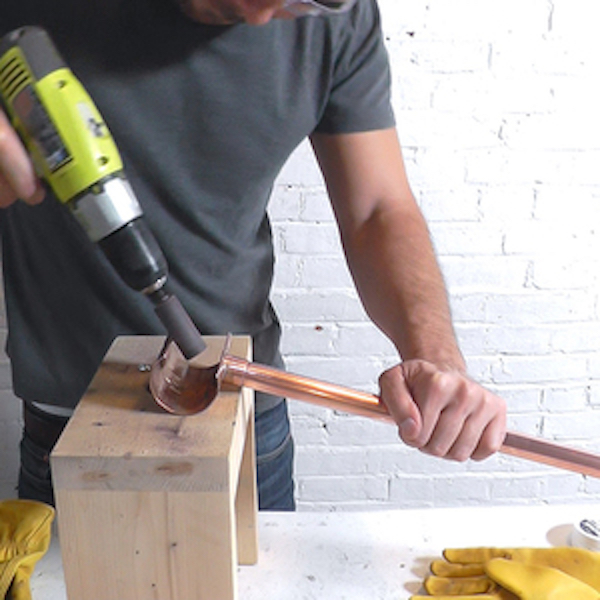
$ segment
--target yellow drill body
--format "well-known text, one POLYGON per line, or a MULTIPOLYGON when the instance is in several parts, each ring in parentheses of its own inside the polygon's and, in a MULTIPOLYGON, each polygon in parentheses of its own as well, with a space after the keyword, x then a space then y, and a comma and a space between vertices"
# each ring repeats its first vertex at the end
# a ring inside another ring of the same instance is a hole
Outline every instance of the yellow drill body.
POLYGON ((40 175, 52 189, 56 197, 63 203, 67 203, 99 182, 122 171, 123 165, 112 137, 98 110, 81 84, 67 67, 60 67, 37 80, 20 46, 13 46, 0 59, 0 92, 12 123, 24 142, 40 175))

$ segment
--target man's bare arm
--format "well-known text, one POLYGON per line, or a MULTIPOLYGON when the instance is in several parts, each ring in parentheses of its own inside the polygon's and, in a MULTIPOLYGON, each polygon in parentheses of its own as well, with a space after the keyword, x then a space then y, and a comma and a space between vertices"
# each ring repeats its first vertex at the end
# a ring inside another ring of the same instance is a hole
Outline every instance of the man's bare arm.
POLYGON ((336 135, 314 134, 312 144, 326 181, 350 269, 365 309, 376 324, 393 342, 403 360, 402 364, 383 374, 380 381, 382 398, 398 424, 403 441, 431 454, 461 460, 468 458, 484 458, 499 448, 504 438, 505 405, 503 401, 465 376, 465 364, 455 338, 445 287, 425 221, 410 189, 396 132, 389 129, 363 133, 336 135))
POLYGON ((445 288, 424 219, 410 189, 406 176, 399 144, 394 130, 380 131, 340 136, 314 135, 313 144, 324 173, 351 271, 359 293, 371 318, 393 341, 404 360, 427 357, 435 363, 463 370, 465 365, 455 340, 445 288))

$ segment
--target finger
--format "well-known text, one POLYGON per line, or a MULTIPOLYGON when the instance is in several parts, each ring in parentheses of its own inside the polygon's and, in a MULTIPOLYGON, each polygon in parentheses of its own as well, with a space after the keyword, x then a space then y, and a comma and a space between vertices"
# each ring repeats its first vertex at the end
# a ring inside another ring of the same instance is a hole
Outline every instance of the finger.
POLYGON ((505 430, 506 406, 503 400, 458 372, 438 370, 436 366, 423 361, 409 361, 403 364, 403 370, 407 383, 420 410, 423 422, 423 426, 418 439, 414 440, 414 444, 427 454, 462 461, 472 457, 481 460, 496 452, 500 447, 506 434, 505 430))
POLYGON ((479 446, 482 427, 474 424, 474 420, 470 419, 466 421, 455 442, 447 452, 443 456, 447 459, 461 462, 478 457, 477 460, 482 460, 495 452, 495 450, 483 451, 477 453, 479 446))
POLYGON ((481 457, 487 456, 496 450, 481 441, 491 421, 496 419, 496 411, 492 412, 476 405, 471 404, 468 397, 463 397, 458 399, 441 414, 435 429, 429 442, 422 450, 434 455, 461 462, 473 457, 478 450, 481 457))
POLYGON ((443 554, 444 558, 451 563, 461 564, 484 563, 494 558, 512 558, 514 553, 514 549, 510 548, 482 547, 476 547, 472 548, 448 548, 444 549, 443 554))
MULTIPOLYGON (((458 595, 460 596, 452 595, 436 595, 437 600, 520 600, 515 596, 502 595, 502 591, 497 591, 492 594, 488 594, 458 595)), ((430 595, 426 596, 416 595, 412 595, 409 600, 431 600, 432 596, 430 595)))
MULTIPOLYGON (((454 443, 445 456, 450 459, 461 461, 469 459, 478 460, 483 460, 499 450, 506 435, 506 405, 500 398, 473 383, 470 394, 472 401, 471 407, 472 411, 466 416, 454 443)), ((440 428, 444 427, 440 422, 440 428)))
POLYGON ((506 437, 506 413, 504 410, 494 419, 490 422, 484 431, 476 448, 470 457, 474 460, 480 461, 485 459, 499 451, 506 437))
POLYGON ((468 399, 457 391, 444 401, 450 403, 439 413, 431 434, 426 443, 422 446, 421 450, 433 456, 449 458, 462 461, 467 460, 476 447, 480 434, 475 425, 474 420, 469 418, 469 410, 468 399))
POLYGON ((400 438, 408 445, 414 445, 413 440, 419 436, 422 425, 422 421, 418 406, 415 403, 406 382, 400 364, 382 374, 379 380, 380 390, 380 396, 394 420, 398 424, 400 438))
MULTIPOLYGON (((413 360, 402 363, 402 371, 413 398, 419 409, 422 421, 422 427, 418 436, 414 441, 415 446, 423 450, 429 443, 440 418, 443 412, 458 394, 457 384, 461 382, 454 373, 440 371, 435 365, 419 360, 413 360)), ((443 436, 436 441, 447 449, 448 441, 444 445, 443 433, 441 429, 437 434, 443 436)))
MULTIPOLYGON (((19 199, 20 199, 13 187, 0 172, 0 208, 6 208, 19 199)), ((45 197, 46 191, 39 181, 36 181, 36 187, 32 195, 25 199, 26 203, 33 205, 41 203, 45 197)))
MULTIPOLYGON (((480 443, 482 433, 485 429, 485 424, 480 424, 479 420, 471 418, 466 420, 460 432, 457 436, 455 442, 447 452, 445 458, 459 462, 463 462, 474 457, 474 455, 480 443)), ((487 456, 493 452, 485 455, 487 456)))
POLYGON ((36 180, 36 185, 33 194, 27 198, 21 197, 16 193, 12 185, 8 182, 4 176, 0 172, 0 208, 6 208, 19 199, 23 199, 28 204, 33 205, 41 203, 44 199, 47 192, 39 180, 36 180))
POLYGON ((6 180, 0 172, 0 208, 5 208, 17 200, 17 195, 12 187, 6 180))
POLYGON ((4 112, 0 111, 0 172, 3 178, 4 202, 12 197, 6 190, 7 185, 14 192, 14 196, 32 204, 38 204, 43 198, 43 189, 37 177, 32 163, 21 141, 9 122, 4 112))
POLYGON ((449 578, 432 575, 425 579, 424 586, 428 593, 433 596, 447 595, 451 596, 480 594, 492 591, 495 586, 492 580, 486 575, 469 577, 449 578))
POLYGON ((485 574, 483 563, 475 563, 463 564, 451 563, 446 560, 439 559, 432 561, 430 568, 432 574, 442 577, 467 577, 480 576, 485 574))

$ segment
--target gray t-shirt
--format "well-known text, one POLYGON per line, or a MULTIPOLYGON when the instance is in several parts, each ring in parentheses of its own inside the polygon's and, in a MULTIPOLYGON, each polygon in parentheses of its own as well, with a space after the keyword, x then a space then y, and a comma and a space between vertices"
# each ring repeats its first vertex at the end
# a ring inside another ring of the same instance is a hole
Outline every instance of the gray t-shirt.
MULTIPOLYGON (((169 263, 173 288, 203 334, 245 333, 253 335, 255 360, 280 366, 278 321, 269 300, 273 262, 271 234, 266 208, 274 180, 290 153, 311 132, 340 133, 379 129, 394 125, 389 96, 389 73, 375 0, 359 0, 350 13, 333 17, 275 21, 263 26, 206 26, 186 20, 170 0, 23 0, 0 3, 0 34, 29 23, 46 27, 71 68, 88 90, 103 115, 121 151, 127 175, 169 263)), ((165 333, 148 300, 125 286, 65 209, 50 197, 35 208, 19 202, 0 213, 3 261, 9 332, 7 349, 11 359, 15 393, 27 400, 72 407, 78 402, 113 339, 118 335, 165 333)), ((260 397, 258 409, 273 403, 273 399, 260 397)))

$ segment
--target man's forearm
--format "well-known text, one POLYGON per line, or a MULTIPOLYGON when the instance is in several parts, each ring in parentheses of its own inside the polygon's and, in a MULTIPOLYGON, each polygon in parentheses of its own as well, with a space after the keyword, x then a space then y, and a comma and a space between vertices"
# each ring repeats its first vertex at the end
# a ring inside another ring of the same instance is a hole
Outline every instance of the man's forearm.
POLYGON ((434 252, 427 226, 410 190, 397 137, 393 130, 338 136, 313 135, 313 145, 325 175, 349 264, 362 300, 371 318, 393 341, 403 359, 402 363, 387 370, 379 377, 380 396, 398 425, 400 435, 406 443, 426 453, 455 460, 482 459, 499 449, 505 435, 506 405, 501 399, 469 379, 465 374, 464 360, 458 348, 452 324, 445 286, 434 252))
POLYGON ((445 287, 424 218, 415 203, 405 200, 398 206, 376 209, 369 218, 356 230, 342 237, 351 271, 361 298, 369 315, 382 331, 393 341, 404 360, 416 358, 427 360, 443 368, 451 368, 464 371, 464 361, 456 342, 445 287))

